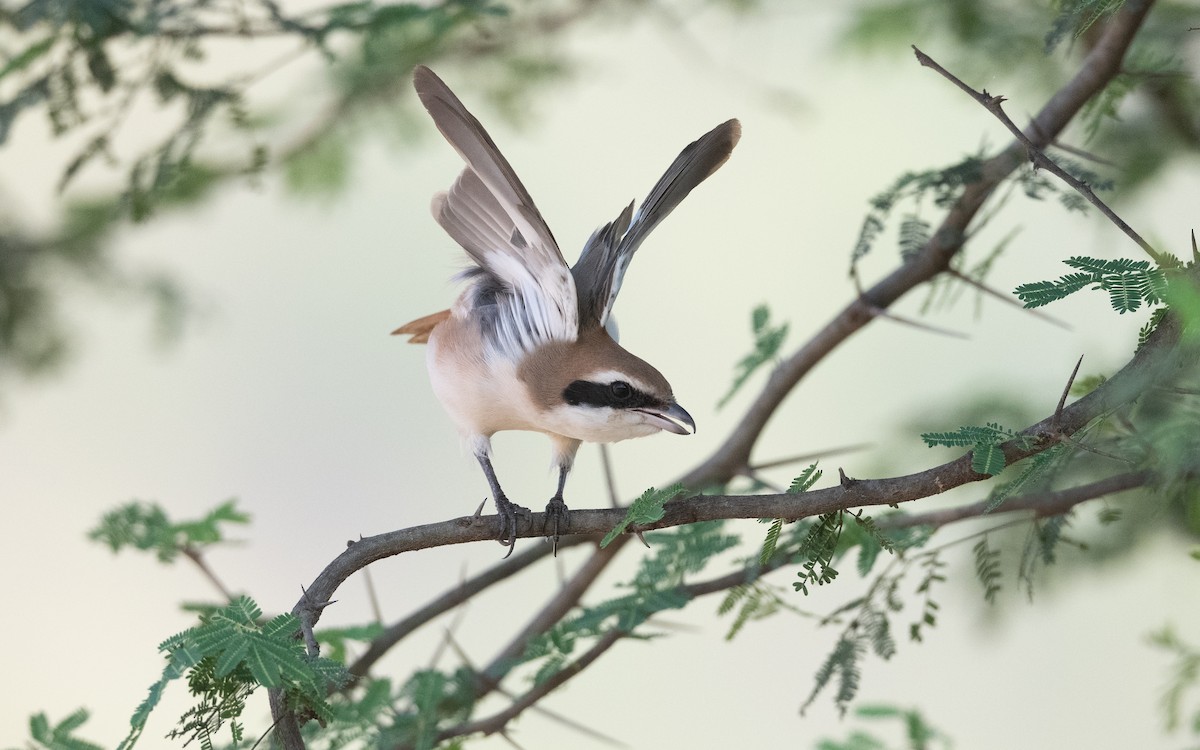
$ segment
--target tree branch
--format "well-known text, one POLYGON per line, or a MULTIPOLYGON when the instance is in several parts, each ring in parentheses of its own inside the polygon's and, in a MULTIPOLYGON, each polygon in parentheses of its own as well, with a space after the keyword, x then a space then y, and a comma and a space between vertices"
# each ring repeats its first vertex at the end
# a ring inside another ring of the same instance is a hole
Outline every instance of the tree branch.
MULTIPOLYGON (((1032 510, 1038 518, 1060 515, 1077 505, 1100 497, 1145 485, 1153 476, 1148 472, 1132 472, 1117 475, 1089 484, 1064 490, 1041 492, 1010 498, 999 508, 989 512, 990 501, 986 499, 975 503, 925 513, 900 515, 876 519, 875 523, 878 529, 907 528, 918 526, 932 526, 939 527, 985 515, 999 515, 1032 510)), ((685 585, 683 589, 693 598, 727 590, 735 586, 751 583, 781 567, 792 562, 792 556, 786 553, 776 555, 764 565, 749 566, 708 580, 685 585)))
POLYGON ((965 505, 922 513, 880 519, 875 522, 880 529, 901 528, 925 525, 939 527, 955 522, 988 515, 996 515, 1022 511, 1033 511, 1036 517, 1041 518, 1061 515, 1081 503, 1119 492, 1144 486, 1150 482, 1154 475, 1148 471, 1135 471, 1115 475, 1098 481, 1061 490, 1039 492, 1007 499, 999 507, 989 511, 992 501, 988 499, 965 505))

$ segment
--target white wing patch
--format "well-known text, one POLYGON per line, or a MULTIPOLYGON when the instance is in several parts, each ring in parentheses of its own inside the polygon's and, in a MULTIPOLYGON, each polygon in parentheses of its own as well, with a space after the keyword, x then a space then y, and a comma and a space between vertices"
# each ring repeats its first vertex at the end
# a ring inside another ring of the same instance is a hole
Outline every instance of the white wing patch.
POLYGON ((567 266, 532 271, 524 262, 497 251, 488 258, 486 268, 511 287, 512 294, 503 301, 509 306, 510 315, 498 315, 499 330, 510 345, 509 350, 514 353, 528 351, 541 344, 551 341, 574 341, 577 336, 577 318, 575 310, 575 287, 567 266))

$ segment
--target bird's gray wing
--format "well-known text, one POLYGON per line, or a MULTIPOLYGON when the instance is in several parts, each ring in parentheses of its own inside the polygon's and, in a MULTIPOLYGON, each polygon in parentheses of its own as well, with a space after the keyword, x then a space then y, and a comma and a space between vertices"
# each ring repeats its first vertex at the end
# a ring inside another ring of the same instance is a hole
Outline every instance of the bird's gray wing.
POLYGON ((551 340, 573 340, 577 337, 578 314, 574 281, 552 234, 520 180, 483 127, 439 77, 422 65, 414 71, 414 88, 441 133, 468 164, 448 191, 435 195, 432 208, 435 219, 469 255, 491 282, 480 287, 487 292, 479 297, 489 307, 483 319, 499 328, 495 331, 507 354, 515 355, 551 340))
POLYGON ((634 253, 648 234, 698 185, 717 170, 728 158, 740 138, 741 128, 738 120, 732 119, 718 126, 687 146, 678 156, 655 185, 636 212, 632 212, 632 204, 615 220, 595 231, 587 242, 579 259, 571 270, 577 288, 580 323, 581 327, 606 324, 622 282, 624 274, 634 253))

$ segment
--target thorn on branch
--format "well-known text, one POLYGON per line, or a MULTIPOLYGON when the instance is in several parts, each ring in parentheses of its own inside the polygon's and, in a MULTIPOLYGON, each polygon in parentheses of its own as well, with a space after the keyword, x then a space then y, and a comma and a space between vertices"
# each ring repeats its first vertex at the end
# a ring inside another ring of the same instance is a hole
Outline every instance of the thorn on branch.
POLYGON ((850 490, 853 486, 859 482, 859 480, 848 477, 840 466, 838 469, 839 477, 839 483, 843 490, 850 490))
POLYGON ((990 109, 1000 109, 1006 98, 1002 95, 990 95, 986 89, 983 89, 981 93, 986 106, 990 109))
POLYGON ((1077 376, 1083 359, 1083 355, 1081 355, 1069 377, 1051 421, 1051 431, 1057 434, 1060 421, 1065 404, 1071 388, 1077 376))
POLYGON ((307 611, 322 612, 327 607, 337 602, 337 600, 326 600, 322 602, 313 601, 309 596, 308 592, 302 585, 302 599, 304 603, 304 607, 307 611))

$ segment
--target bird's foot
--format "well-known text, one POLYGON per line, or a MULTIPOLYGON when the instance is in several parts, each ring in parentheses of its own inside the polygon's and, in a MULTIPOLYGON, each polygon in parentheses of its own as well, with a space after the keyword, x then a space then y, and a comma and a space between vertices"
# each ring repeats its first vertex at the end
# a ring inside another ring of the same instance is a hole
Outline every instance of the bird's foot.
POLYGON ((561 533, 565 533, 569 527, 569 520, 568 509, 561 495, 556 495, 550 499, 546 507, 543 533, 551 539, 556 554, 558 541, 561 533))
POLYGON ((509 550, 505 557, 510 556, 514 548, 517 531, 517 520, 519 516, 527 521, 531 520, 532 515, 529 509, 515 504, 502 494, 497 494, 494 499, 498 515, 501 521, 500 531, 497 539, 503 546, 508 546, 509 550))

